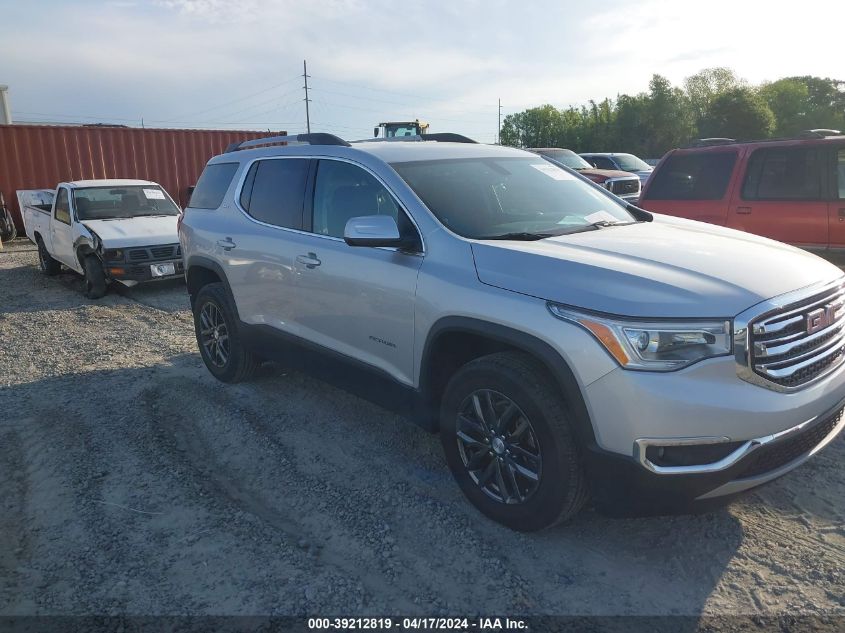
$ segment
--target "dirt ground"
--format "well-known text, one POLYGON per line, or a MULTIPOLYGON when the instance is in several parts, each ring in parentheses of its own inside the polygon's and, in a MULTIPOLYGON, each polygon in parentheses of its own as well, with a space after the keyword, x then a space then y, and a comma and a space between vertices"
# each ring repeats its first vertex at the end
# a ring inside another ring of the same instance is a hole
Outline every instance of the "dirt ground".
POLYGON ((609 520, 588 509, 569 524, 538 534, 516 534, 485 519, 464 500, 447 469, 438 439, 369 403, 297 373, 271 367, 254 384, 221 385, 206 371, 196 350, 184 284, 144 286, 90 302, 81 295, 81 281, 69 272, 50 279, 38 273, 36 252, 30 243, 20 241, 0 251, 0 615, 49 614, 410 614, 648 614, 845 614, 845 437, 841 437, 808 464, 719 511, 702 516, 609 520))

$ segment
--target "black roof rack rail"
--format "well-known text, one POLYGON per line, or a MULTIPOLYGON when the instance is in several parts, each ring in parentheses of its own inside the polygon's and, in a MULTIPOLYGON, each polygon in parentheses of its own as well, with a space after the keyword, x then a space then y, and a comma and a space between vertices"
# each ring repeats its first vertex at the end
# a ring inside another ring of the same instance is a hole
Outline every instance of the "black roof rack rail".
POLYGON ((348 142, 334 135, 327 133, 311 133, 307 134, 285 135, 267 137, 247 140, 230 144, 226 149, 224 153, 228 153, 239 150, 262 145, 281 143, 291 143, 317 145, 326 145, 351 146, 348 142))
POLYGON ((736 139, 724 137, 712 137, 708 138, 702 138, 694 141, 689 145, 692 147, 700 147, 732 144, 737 142, 736 139))
POLYGON ((682 149, 737 144, 756 143, 767 143, 799 140, 804 139, 823 139, 831 137, 841 136, 843 132, 833 129, 824 129, 820 128, 802 131, 794 136, 775 137, 762 139, 739 140, 727 138, 710 138, 698 139, 681 148, 682 149))
POLYGON ((421 138, 425 140, 442 142, 469 143, 476 144, 478 142, 464 135, 448 132, 442 132, 440 133, 430 133, 426 134, 421 138))
POLYGON ((419 142, 430 141, 443 142, 466 143, 478 144, 478 142, 463 135, 455 133, 443 132, 441 133, 431 133, 423 135, 418 135, 398 136, 382 138, 378 137, 364 139, 353 141, 355 143, 384 142, 419 142))
POLYGON ((798 136, 801 138, 823 138, 831 136, 838 136, 842 135, 842 132, 838 130, 832 129, 816 128, 818 129, 811 129, 800 132, 798 136))

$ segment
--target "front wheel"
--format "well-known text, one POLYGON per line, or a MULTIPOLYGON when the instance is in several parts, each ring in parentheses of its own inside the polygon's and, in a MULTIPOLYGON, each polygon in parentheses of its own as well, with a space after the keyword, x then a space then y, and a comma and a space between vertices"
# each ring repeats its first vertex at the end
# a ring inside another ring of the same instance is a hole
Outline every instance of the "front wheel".
POLYGON ((207 368, 219 380, 232 383, 250 380, 260 365, 260 359, 244 346, 234 311, 230 305, 223 284, 219 283, 211 283, 201 288, 197 294, 194 304, 193 312, 196 336, 199 350, 207 368))
POLYGON ((587 486, 564 400, 541 364, 526 354, 515 352, 503 352, 476 359, 460 369, 448 383, 441 406, 441 437, 448 464, 463 493, 485 515, 515 530, 534 531, 552 526, 575 515, 587 500, 587 486))
POLYGON ((101 262, 95 255, 89 255, 83 258, 84 282, 84 288, 85 296, 90 299, 98 299, 103 297, 107 291, 107 282, 101 262))

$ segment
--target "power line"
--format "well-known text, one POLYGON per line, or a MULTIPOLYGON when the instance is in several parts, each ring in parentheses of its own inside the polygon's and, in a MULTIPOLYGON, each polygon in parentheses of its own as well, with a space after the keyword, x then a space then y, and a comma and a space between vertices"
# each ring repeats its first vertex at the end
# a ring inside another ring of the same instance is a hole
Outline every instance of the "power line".
POLYGON ((270 91, 280 87, 292 81, 298 79, 299 74, 280 83, 261 90, 230 101, 219 104, 203 110, 181 115, 175 118, 184 118, 191 117, 209 112, 232 104, 237 103, 270 91))
POLYGON ((381 92, 414 98, 432 101, 445 101, 455 103, 462 103, 476 107, 487 107, 494 108, 496 104, 485 104, 473 103, 442 97, 426 97, 421 95, 387 90, 354 84, 350 82, 345 82, 317 77, 321 81, 363 89, 377 92, 381 92))

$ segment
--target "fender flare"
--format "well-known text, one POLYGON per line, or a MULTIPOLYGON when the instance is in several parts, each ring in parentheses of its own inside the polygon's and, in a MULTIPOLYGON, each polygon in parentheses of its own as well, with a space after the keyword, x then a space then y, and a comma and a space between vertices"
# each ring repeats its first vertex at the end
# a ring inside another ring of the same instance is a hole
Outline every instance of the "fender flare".
MULTIPOLYGON (((202 255, 194 255, 189 257, 185 263, 185 277, 187 282, 192 269, 201 268, 208 269, 215 273, 223 285, 227 298, 230 302, 230 304, 235 313, 236 317, 240 320, 239 313, 229 281, 222 267, 217 261, 202 255)), ((189 293, 192 307, 194 296, 190 295, 190 289, 189 293)))
POLYGON ((464 332, 484 337, 527 353, 538 359, 548 370, 562 391, 573 422, 574 430, 579 441, 584 447, 596 445, 595 435, 582 391, 574 374, 566 360, 548 343, 534 336, 510 327, 471 317, 455 316, 447 316, 436 321, 429 330, 423 349, 420 366, 420 391, 427 395, 431 389, 429 377, 432 373, 427 370, 431 355, 438 338, 446 333, 464 332))

